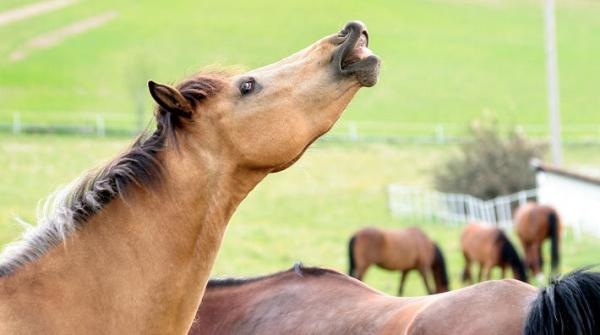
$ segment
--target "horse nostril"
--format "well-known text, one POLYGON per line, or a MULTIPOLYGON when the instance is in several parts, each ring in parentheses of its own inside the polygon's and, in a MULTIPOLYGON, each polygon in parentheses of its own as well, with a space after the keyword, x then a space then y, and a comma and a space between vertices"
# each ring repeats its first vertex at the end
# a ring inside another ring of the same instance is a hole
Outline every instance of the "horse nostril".
POLYGON ((363 23, 359 21, 352 21, 348 23, 345 26, 342 31, 348 32, 355 31, 362 33, 366 33, 367 32, 366 25, 363 23))

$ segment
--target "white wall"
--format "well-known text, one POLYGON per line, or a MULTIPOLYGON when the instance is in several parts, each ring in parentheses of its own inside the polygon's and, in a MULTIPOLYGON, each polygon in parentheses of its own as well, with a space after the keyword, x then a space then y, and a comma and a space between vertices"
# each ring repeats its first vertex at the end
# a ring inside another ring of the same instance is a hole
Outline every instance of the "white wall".
POLYGON ((554 206, 557 210, 562 219, 563 224, 573 227, 582 233, 590 233, 600 237, 600 185, 587 182, 573 178, 539 170, 536 177, 538 188, 538 202, 554 206))

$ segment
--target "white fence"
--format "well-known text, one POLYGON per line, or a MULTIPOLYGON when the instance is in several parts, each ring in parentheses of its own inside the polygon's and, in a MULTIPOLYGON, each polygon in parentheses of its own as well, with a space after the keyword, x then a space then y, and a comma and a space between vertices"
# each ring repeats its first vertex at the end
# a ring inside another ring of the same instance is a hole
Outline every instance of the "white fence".
POLYGON ((446 193, 395 184, 389 184, 388 189, 388 206, 393 216, 400 216, 442 221, 455 224, 462 223, 472 220, 479 220, 495 224, 503 228, 511 226, 513 222, 513 212, 516 207, 537 197, 537 189, 527 190, 485 201, 469 195, 446 193))

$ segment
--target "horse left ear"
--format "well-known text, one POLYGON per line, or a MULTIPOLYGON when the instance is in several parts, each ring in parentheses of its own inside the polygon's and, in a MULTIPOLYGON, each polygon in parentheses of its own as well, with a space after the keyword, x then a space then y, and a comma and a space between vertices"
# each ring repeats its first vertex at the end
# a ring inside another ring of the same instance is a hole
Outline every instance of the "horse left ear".
POLYGON ((160 106, 168 112, 187 118, 191 118, 193 112, 193 108, 189 101, 176 89, 170 86, 157 83, 149 80, 148 85, 150 93, 153 98, 158 104, 160 106))

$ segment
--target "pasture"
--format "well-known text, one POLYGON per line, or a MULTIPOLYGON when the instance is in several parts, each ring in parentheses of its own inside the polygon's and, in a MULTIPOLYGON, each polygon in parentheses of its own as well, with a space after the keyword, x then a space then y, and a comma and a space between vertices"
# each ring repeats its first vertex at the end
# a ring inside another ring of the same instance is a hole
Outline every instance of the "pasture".
MULTIPOLYGON (((270 176, 253 191, 241 205, 231 221, 213 274, 217 276, 248 276, 265 274, 290 267, 294 261, 303 261, 306 265, 331 267, 343 272, 347 271, 347 240, 354 231, 365 225, 375 225, 383 227, 399 227, 418 224, 439 243, 447 258, 452 288, 460 287, 459 279, 463 263, 459 245, 460 227, 430 222, 418 222, 390 217, 386 207, 384 188, 387 183, 396 182, 419 185, 430 185, 430 172, 456 149, 451 146, 329 143, 321 141, 311 148, 299 162, 287 170, 270 176)), ((0 208, 0 245, 12 240, 23 230, 13 219, 17 216, 34 223, 36 203, 57 187, 70 181, 86 169, 100 164, 124 149, 131 140, 123 138, 100 139, 84 137, 40 135, 36 136, 0 136, 0 208)), ((564 241, 562 269, 566 271, 582 265, 597 263, 598 248, 597 239, 585 236, 577 242, 572 233, 568 233, 564 241)), ((573 165, 600 165, 599 147, 573 146, 566 149, 566 161, 573 165)), ((399 275, 371 268, 365 279, 369 285, 392 294, 397 291, 399 275)), ((407 295, 419 295, 425 293, 417 273, 410 273, 405 291, 407 295)), ((519 247, 517 241, 511 231, 511 239, 519 247)))
MULTIPOLYGON (((253 68, 280 58, 337 29, 349 19, 360 19, 368 24, 372 37, 372 46, 384 61, 380 84, 366 92, 361 92, 342 120, 389 122, 416 124, 445 124, 462 125, 483 113, 495 114, 503 124, 546 125, 546 93, 543 39, 542 9, 538 1, 492 1, 428 0, 350 2, 341 0, 313 3, 294 1, 282 4, 274 0, 224 2, 180 1, 169 4, 166 10, 162 1, 130 2, 107 0, 103 1, 74 1, 72 5, 28 19, 0 26, 0 123, 10 123, 17 112, 24 123, 94 124, 97 115, 102 115, 108 127, 132 129, 139 126, 136 111, 150 109, 145 84, 150 78, 163 82, 174 82, 201 67, 223 64, 253 68), (40 37, 86 19, 113 12, 116 17, 98 27, 67 38, 50 47, 32 50, 25 59, 11 60, 12 55, 40 37)), ((567 0, 559 2, 557 10, 562 117, 565 127, 571 124, 588 124, 585 133, 598 136, 600 98, 595 90, 600 84, 600 63, 596 57, 600 52, 600 5, 595 1, 567 0)), ((0 3, 0 11, 35 2, 10 0, 0 3)), ((147 112, 141 118, 148 120, 147 112)))

